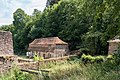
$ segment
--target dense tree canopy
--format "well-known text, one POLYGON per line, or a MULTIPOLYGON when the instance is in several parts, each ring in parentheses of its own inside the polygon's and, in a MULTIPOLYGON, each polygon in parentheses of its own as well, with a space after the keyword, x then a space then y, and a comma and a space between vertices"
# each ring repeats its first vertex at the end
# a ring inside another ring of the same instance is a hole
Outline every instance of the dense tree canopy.
POLYGON ((84 51, 85 50, 89 51, 90 54, 94 55, 103 54, 107 54, 108 45, 107 40, 111 39, 116 36, 119 35, 120 35, 120 0, 62 0, 57 3, 59 4, 55 4, 52 6, 47 7, 43 12, 41 12, 36 9, 34 11, 32 15, 28 15, 21 9, 17 9, 14 13, 13 18, 14 16, 14 20, 12 25, 4 26, 0 27, 3 30, 10 30, 13 34, 14 41, 14 45, 15 53, 18 54, 18 52, 25 51, 26 51, 30 42, 37 38, 54 36, 58 36, 59 37, 63 40, 69 43, 69 46, 70 50, 74 50, 79 49, 84 51))

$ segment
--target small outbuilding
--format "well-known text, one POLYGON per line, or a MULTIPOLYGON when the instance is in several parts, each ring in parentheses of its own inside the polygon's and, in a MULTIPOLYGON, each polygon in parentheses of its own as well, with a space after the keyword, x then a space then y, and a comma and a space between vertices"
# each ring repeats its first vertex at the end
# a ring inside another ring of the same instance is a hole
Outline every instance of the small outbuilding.
POLYGON ((120 39, 115 39, 107 41, 109 43, 109 47, 108 54, 110 54, 117 53, 120 48, 120 39))
POLYGON ((69 55, 69 52, 68 43, 67 43, 63 41, 57 37, 47 37, 49 38, 45 38, 35 39, 34 41, 29 44, 29 46, 28 51, 29 51, 35 54, 35 53, 40 56, 46 58, 63 57, 61 56, 69 55))

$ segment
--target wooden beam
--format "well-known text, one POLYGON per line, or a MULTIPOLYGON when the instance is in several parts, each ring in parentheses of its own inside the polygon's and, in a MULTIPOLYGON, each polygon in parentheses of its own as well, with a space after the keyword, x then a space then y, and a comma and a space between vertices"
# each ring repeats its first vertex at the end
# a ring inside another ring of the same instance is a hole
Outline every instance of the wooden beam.
POLYGON ((44 72, 50 73, 49 72, 51 71, 47 70, 42 70, 38 71, 34 70, 29 70, 21 69, 21 71, 26 72, 33 74, 39 74, 41 72, 39 71, 44 72))

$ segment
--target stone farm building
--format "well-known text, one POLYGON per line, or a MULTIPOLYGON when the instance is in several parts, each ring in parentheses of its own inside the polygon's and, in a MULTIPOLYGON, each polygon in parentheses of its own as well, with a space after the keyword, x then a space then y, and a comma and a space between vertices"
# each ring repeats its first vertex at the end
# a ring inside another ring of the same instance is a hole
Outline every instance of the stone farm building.
POLYGON ((108 54, 110 54, 117 53, 120 47, 120 39, 115 39, 107 41, 109 43, 109 47, 108 54))
POLYGON ((63 41, 57 37, 47 37, 49 38, 45 38, 35 39, 31 44, 30 42, 28 50, 32 52, 32 53, 36 53, 35 52, 40 56, 46 58, 63 57, 62 56, 68 55, 69 51, 68 53, 69 49, 68 48, 68 43, 67 43, 63 41))
POLYGON ((0 31, 0 55, 13 54, 13 46, 12 33, 8 31, 0 31))

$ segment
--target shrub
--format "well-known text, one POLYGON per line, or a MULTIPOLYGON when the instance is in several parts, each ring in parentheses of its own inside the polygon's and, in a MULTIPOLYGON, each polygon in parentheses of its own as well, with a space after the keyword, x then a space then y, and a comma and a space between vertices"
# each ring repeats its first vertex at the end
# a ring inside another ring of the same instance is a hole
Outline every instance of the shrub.
POLYGON ((120 54, 111 54, 110 56, 109 54, 106 58, 106 60, 116 65, 119 65, 120 63, 120 54))
POLYGON ((78 61, 79 60, 79 56, 70 56, 68 60, 71 61, 78 61))
POLYGON ((39 61, 43 61, 45 59, 43 57, 39 57, 39 61))
POLYGON ((120 54, 119 53, 117 54, 113 54, 113 60, 112 60, 115 65, 119 65, 120 63, 120 54))
POLYGON ((93 59, 96 59, 94 61, 98 63, 98 62, 102 62, 106 59, 105 58, 104 56, 97 56, 93 59))
POLYGON ((43 57, 39 57, 36 53, 33 58, 34 61, 43 61, 45 59, 43 57))
POLYGON ((113 60, 114 59, 113 55, 109 55, 105 58, 108 60, 113 60))
POLYGON ((91 63, 98 62, 96 63, 101 62, 102 62, 106 59, 105 58, 104 56, 94 56, 94 57, 90 55, 87 55, 83 54, 81 58, 81 60, 85 63, 91 63))
POLYGON ((39 57, 38 56, 34 56, 34 61, 38 61, 39 59, 39 57))
POLYGON ((13 63, 12 68, 8 73, 0 75, 0 80, 36 80, 35 75, 27 73, 28 72, 23 72, 14 64, 13 63))

